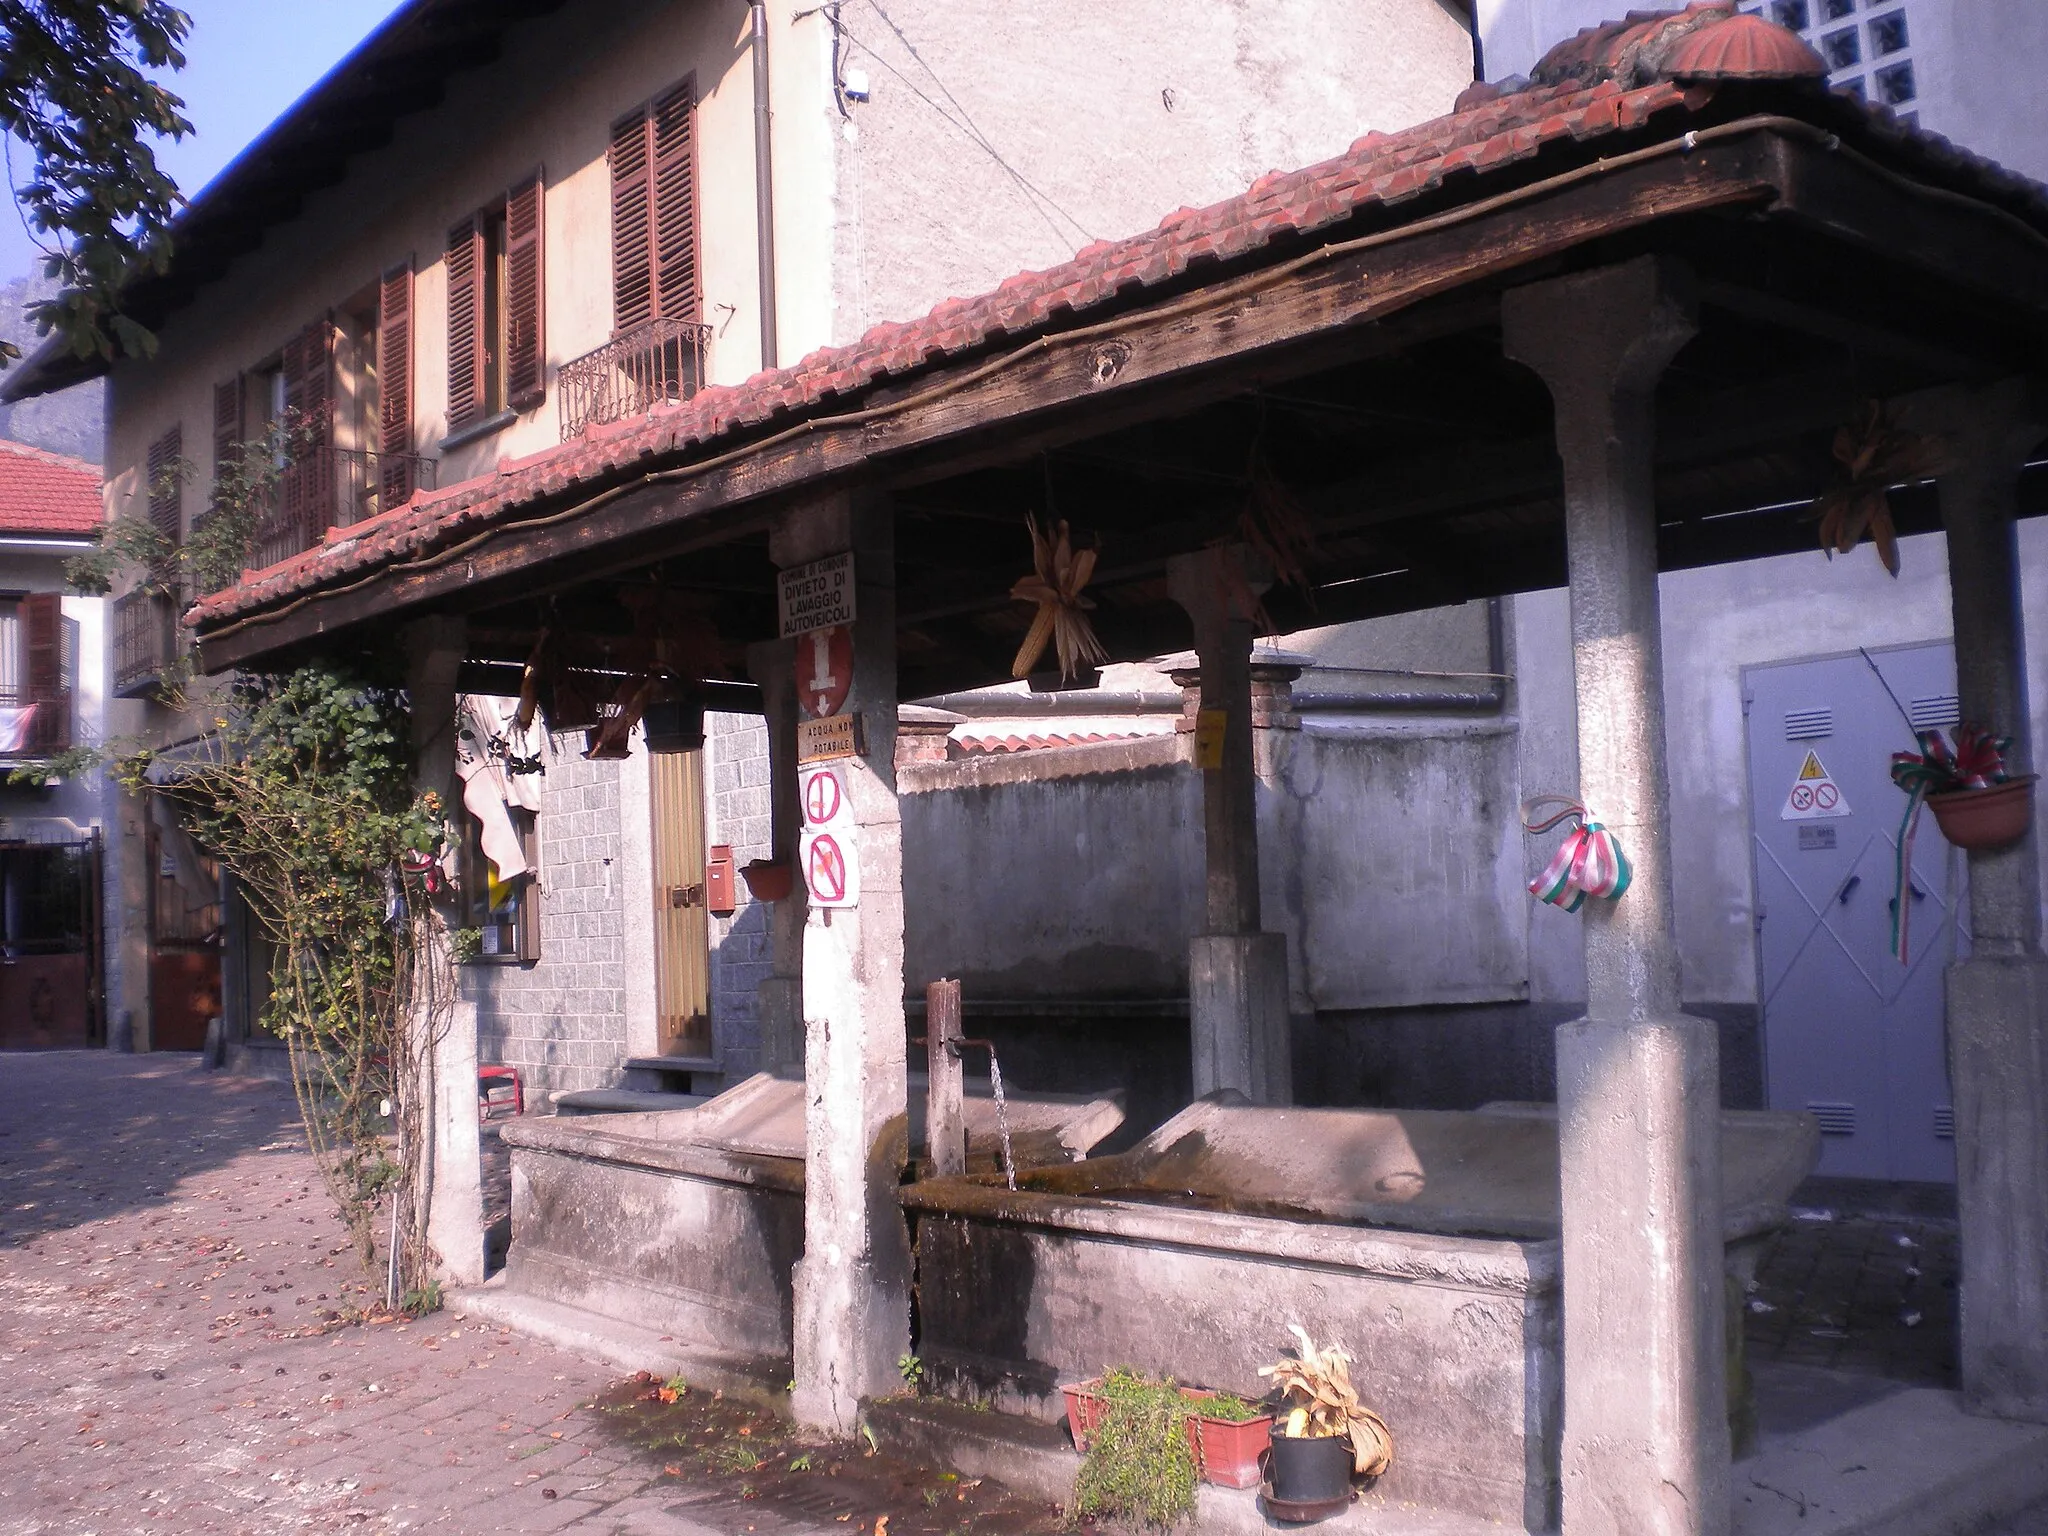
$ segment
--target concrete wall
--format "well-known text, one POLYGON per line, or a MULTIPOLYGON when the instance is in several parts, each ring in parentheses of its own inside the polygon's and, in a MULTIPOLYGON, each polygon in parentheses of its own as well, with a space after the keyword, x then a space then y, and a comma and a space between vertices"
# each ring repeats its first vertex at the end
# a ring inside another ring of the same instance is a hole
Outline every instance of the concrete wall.
POLYGON ((1307 165, 1339 153, 1367 131, 1397 129, 1444 113, 1472 75, 1471 41, 1461 9, 1442 0, 1078 0, 893 0, 887 11, 900 35, 869 5, 837 9, 844 68, 866 74, 872 99, 836 105, 840 242, 833 335, 846 341, 873 323, 920 314, 944 297, 983 292, 1018 270, 1047 267, 1092 241, 1148 230, 1179 205, 1200 206, 1241 192, 1265 171, 1307 165))
MULTIPOLYGON (((736 868, 772 853, 768 782, 768 735, 759 716, 706 713, 706 846, 730 845, 736 868)), ((742 904, 730 918, 711 918, 711 1006, 714 1048, 725 1068, 727 1082, 735 1082, 759 1068, 759 1026, 755 989, 771 972, 767 906, 751 900, 742 881, 736 890, 742 904)))

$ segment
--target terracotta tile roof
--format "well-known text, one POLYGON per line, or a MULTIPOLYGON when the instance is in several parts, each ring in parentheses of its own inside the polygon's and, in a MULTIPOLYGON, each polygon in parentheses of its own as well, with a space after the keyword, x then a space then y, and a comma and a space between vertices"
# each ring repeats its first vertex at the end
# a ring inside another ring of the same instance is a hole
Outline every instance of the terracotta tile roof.
POLYGON ((1577 146, 1585 158, 1610 147, 1598 142, 1647 129, 1668 140, 1708 121, 1718 91, 1739 87, 1742 111, 1773 110, 1810 119, 1924 175, 1997 203, 2048 230, 2048 190, 1875 109, 1825 91, 1809 48, 1757 40, 1757 19, 1734 16, 1729 0, 1705 0, 1680 12, 1649 13, 1591 29, 1553 50, 1522 89, 1474 86, 1453 113, 1395 134, 1369 133, 1333 159, 1292 172, 1269 172, 1239 196, 1202 209, 1182 208, 1146 234, 1088 245, 1062 266, 1016 274, 981 297, 946 299, 920 320, 877 325, 852 345, 818 350, 792 367, 763 372, 737 385, 708 387, 687 401, 587 432, 581 438, 433 492, 330 536, 328 544, 257 573, 196 605, 195 622, 212 625, 468 537, 538 504, 699 457, 714 443, 828 413, 872 385, 1089 318, 1118 304, 1151 301, 1170 285, 1189 288, 1231 265, 1242 269, 1336 235, 1339 226, 1370 213, 1397 224, 1405 206, 1437 193, 1433 208, 1490 194, 1490 183, 1546 152, 1577 146), (1702 29, 1733 24, 1747 35, 1713 47, 1702 29), (1708 79, 1673 78, 1674 62, 1694 61, 1708 79))
POLYGON ((96 532, 106 520, 101 492, 102 474, 99 466, 20 443, 0 439, 0 533, 73 535, 96 532))

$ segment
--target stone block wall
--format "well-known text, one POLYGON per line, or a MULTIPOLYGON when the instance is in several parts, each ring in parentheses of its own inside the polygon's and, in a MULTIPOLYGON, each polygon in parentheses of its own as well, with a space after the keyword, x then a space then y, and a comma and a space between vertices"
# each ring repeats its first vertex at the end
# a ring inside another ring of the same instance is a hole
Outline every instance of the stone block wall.
POLYGON ((477 1001, 480 1062, 514 1065, 522 1070, 530 1100, 545 1091, 616 1085, 626 1050, 619 765, 582 759, 580 732, 555 738, 547 755, 540 815, 541 954, 534 963, 478 962, 468 967, 466 991, 477 1001))
MULTIPOLYGON (((752 715, 706 713, 707 846, 730 845, 737 868, 771 853, 772 837, 769 791, 768 733, 762 717, 752 715)), ((738 886, 739 907, 730 918, 712 918, 710 926, 710 986, 714 1047, 725 1067, 727 1082, 735 1082, 758 1069, 759 1025, 755 989, 771 972, 769 907, 751 899, 742 880, 738 886)))

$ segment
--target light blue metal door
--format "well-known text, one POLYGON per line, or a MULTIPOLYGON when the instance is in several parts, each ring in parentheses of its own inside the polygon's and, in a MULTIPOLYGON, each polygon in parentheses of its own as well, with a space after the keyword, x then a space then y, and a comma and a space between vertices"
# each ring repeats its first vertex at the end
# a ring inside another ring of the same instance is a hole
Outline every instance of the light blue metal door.
POLYGON ((1769 1102, 1773 1108, 1812 1111, 1823 1126, 1821 1173, 1892 1180, 1954 1181, 1954 1143, 1944 1043, 1943 968, 1968 945, 1961 891, 1962 864, 1925 814, 1920 821, 1908 893, 1908 964, 1890 953, 1895 857, 1905 799, 1888 777, 1891 753, 1915 748, 1914 730, 1957 723, 1953 648, 1944 641, 1745 669, 1744 688, 1752 811, 1759 980, 1769 1102))

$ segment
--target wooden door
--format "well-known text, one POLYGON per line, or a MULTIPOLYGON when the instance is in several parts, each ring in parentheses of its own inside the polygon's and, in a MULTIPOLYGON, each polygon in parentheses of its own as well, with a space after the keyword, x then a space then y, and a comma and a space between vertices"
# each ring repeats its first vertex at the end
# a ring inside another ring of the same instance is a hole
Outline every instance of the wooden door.
POLYGON ((709 932, 704 887, 706 853, 701 751, 649 754, 653 844, 653 883, 657 1033, 661 1055, 707 1058, 713 1054, 709 1010, 709 932))

